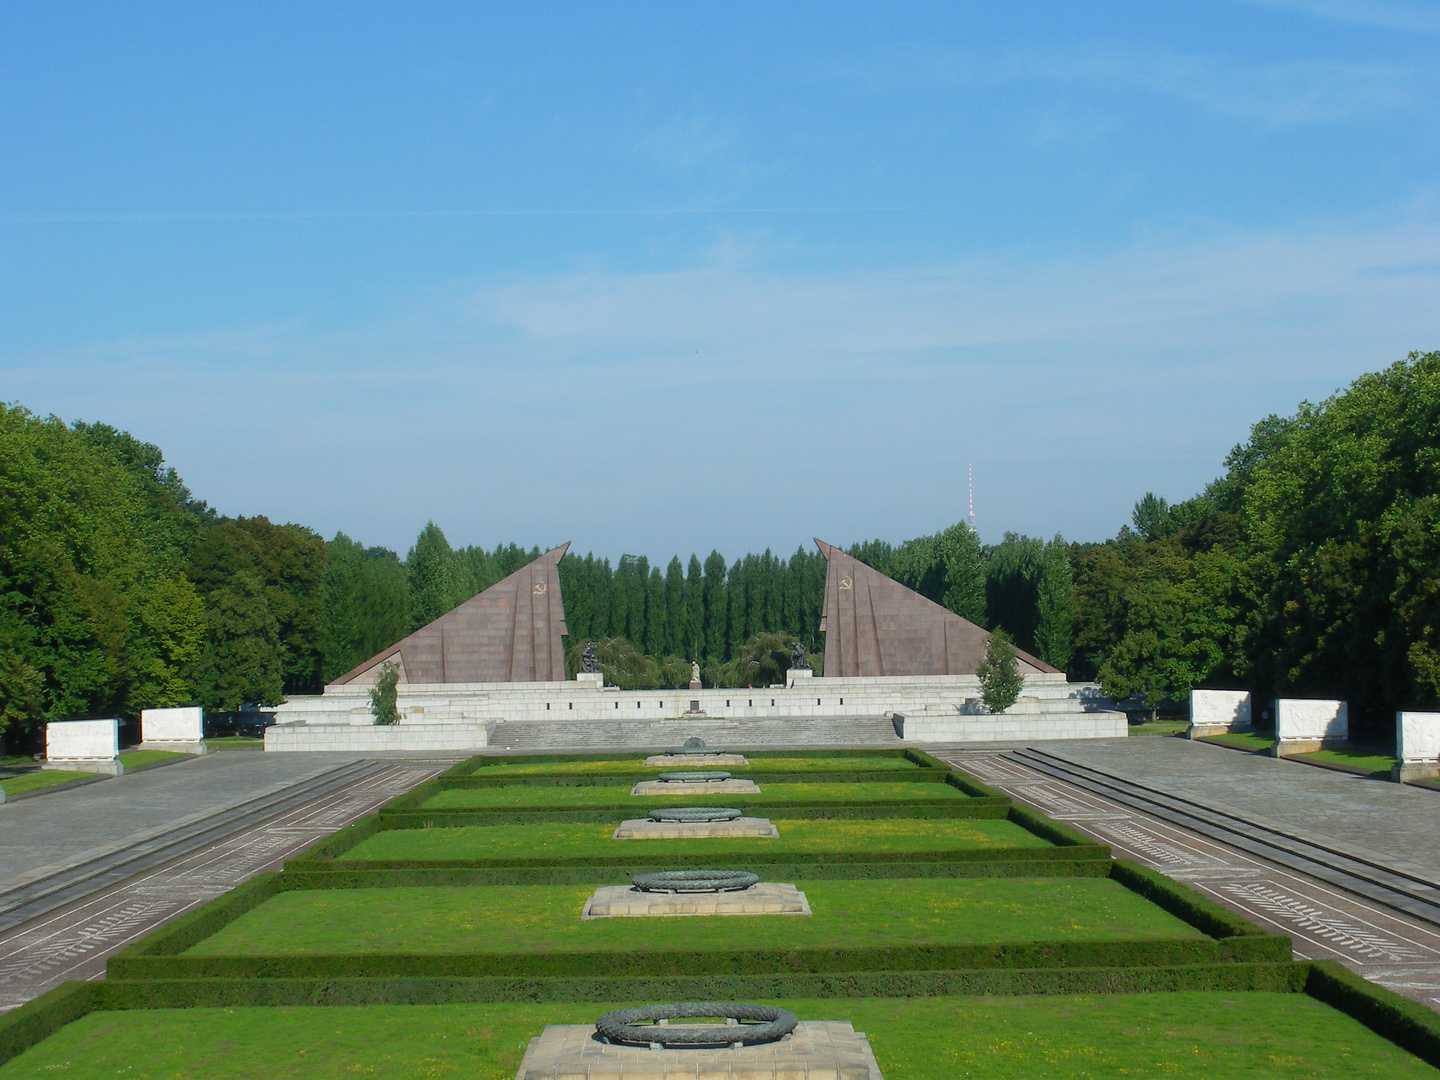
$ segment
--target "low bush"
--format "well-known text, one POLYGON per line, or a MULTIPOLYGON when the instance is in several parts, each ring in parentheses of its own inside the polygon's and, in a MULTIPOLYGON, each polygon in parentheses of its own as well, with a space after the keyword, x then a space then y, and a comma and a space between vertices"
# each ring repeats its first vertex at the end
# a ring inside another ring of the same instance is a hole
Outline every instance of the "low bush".
MULTIPOLYGON (((1187 887, 1155 871, 1128 860, 1116 860, 1111 864, 1110 877, 1210 936, 1221 939, 1239 936, 1269 936, 1263 928, 1234 913, 1187 887)), ((1284 941, 1288 950, 1290 938, 1276 935, 1275 940, 1284 941)))
POLYGON ((988 969, 1109 968, 1164 967, 1289 961, 1289 944, 1278 950, 1267 939, 1245 938, 1220 942, 1203 939, 1135 941, 1089 941, 824 949, 808 948, 737 950, 615 951, 535 953, 316 955, 270 956, 215 955, 211 956, 145 955, 128 950, 110 959, 106 977, 125 980, 202 979, 485 977, 507 975, 541 978, 584 977, 630 978, 681 975, 746 975, 788 973, 820 974, 988 969))
POLYGON ((1313 961, 1308 966, 1308 976, 1303 988, 1307 994, 1336 1008, 1435 1067, 1440 1068, 1440 1015, 1428 1007, 1393 992, 1356 974, 1335 961, 1313 961))

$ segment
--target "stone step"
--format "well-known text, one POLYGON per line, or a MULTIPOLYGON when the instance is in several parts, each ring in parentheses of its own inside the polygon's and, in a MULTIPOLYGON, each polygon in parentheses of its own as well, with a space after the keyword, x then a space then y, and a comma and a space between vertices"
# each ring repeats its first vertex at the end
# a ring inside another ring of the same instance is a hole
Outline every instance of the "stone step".
POLYGON ((1227 808, 1189 796, 1183 797, 1071 759, 1053 750, 1029 747, 1007 755, 1028 767, 1266 861, 1306 875, 1440 927, 1440 882, 1331 841, 1301 835, 1298 831, 1248 819, 1227 808))
POLYGON ((849 717, 824 718, 818 717, 732 720, 704 718, 658 721, 586 721, 576 722, 524 721, 500 723, 490 737, 491 751, 568 751, 619 750, 629 752, 651 752, 675 749, 691 737, 703 738, 710 747, 721 748, 881 747, 897 747, 903 745, 897 737, 893 721, 884 717, 857 718, 849 717))

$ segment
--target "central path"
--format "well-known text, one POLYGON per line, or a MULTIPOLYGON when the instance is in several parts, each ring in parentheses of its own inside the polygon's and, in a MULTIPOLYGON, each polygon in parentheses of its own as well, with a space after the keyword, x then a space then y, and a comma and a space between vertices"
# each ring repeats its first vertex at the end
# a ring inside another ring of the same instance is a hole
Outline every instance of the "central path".
MULTIPOLYGON (((1383 986, 1434 1008, 1440 1008, 1440 927, 1362 898, 1223 844, 1034 768, 1008 750, 943 751, 938 755, 955 767, 1113 848, 1116 855, 1144 864, 1182 882, 1258 924, 1292 937, 1297 957, 1309 959, 1333 959, 1383 986)), ((1400 821, 1393 812, 1369 817, 1372 840, 1391 825, 1406 833, 1413 823, 1400 821)), ((1316 772, 1321 787, 1333 783, 1330 776, 1300 764, 1295 767, 1316 772)), ((1383 791, 1361 793, 1365 798, 1384 797, 1383 791)), ((1186 751, 1166 748, 1175 757, 1186 751)), ((1231 754, 1206 747, 1205 752, 1231 754)), ((1360 826, 1352 821, 1347 832, 1360 826)))
POLYGON ((447 762, 413 761, 374 764, 349 783, 279 812, 262 823, 250 825, 119 884, 103 886, 85 898, 0 935, 0 1012, 12 1009, 67 980, 102 978, 107 958, 159 926, 224 893, 260 873, 279 868, 285 860, 347 824, 445 770, 447 762))

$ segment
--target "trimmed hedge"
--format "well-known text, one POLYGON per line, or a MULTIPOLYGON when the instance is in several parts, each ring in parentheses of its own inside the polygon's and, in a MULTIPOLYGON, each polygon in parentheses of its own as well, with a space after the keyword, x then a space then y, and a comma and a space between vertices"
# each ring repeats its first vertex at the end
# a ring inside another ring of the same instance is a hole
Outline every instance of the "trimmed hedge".
POLYGON ((98 1007, 100 983, 76 981, 68 981, 8 1013, 0 1014, 0 1065, 13 1058, 98 1007))
MULTIPOLYGON (((440 867, 432 864, 410 868, 371 869, 369 864, 357 864, 359 868, 346 870, 347 864, 327 864, 323 870, 286 870, 285 878, 292 888, 317 889, 494 885, 626 885, 635 874, 654 871, 657 861, 618 867, 506 867, 492 868, 440 867)), ((885 863, 818 864, 770 863, 762 867, 765 878, 789 881, 1037 877, 1106 877, 1109 865, 1104 860, 1067 858, 1002 861, 967 861, 924 863, 889 862, 885 863)), ((695 859, 688 868, 711 868, 716 860, 695 859)), ((668 859, 663 861, 666 868, 680 868, 668 859)), ((741 860, 758 871, 760 865, 741 860)))
MULTIPOLYGON (((631 785, 639 781, 655 778, 656 772, 637 770, 633 772, 519 775, 513 774, 494 776, 476 775, 453 778, 437 778, 447 789, 478 789, 519 786, 542 787, 579 787, 631 785)), ((925 770, 815 770, 791 772, 774 771, 748 772, 742 767, 729 768, 735 778, 772 783, 863 783, 874 782, 931 784, 948 783, 948 775, 925 770)), ((1008 803, 1008 797, 998 794, 992 797, 1008 803)), ((964 786, 954 784, 964 792, 964 786)))
POLYGON ((1221 939, 1242 936, 1266 936, 1285 941, 1288 949, 1290 940, 1288 936, 1270 935, 1266 930, 1187 887, 1155 871, 1128 860, 1116 860, 1111 864, 1110 877, 1213 938, 1221 939))
POLYGON ((1087 847, 1096 846, 1096 842, 1091 838, 1070 827, 1058 822, 1039 812, 1027 807, 1015 805, 1009 808, 1006 819, 1020 826, 1035 835, 1060 847, 1087 847))
POLYGON ((985 969, 1113 968, 1199 966, 1232 963, 1289 962, 1289 939, 1234 938, 1223 941, 1180 939, 1149 941, 1096 941, 924 946, 627 952, 615 951, 532 953, 202 956, 156 955, 131 948, 109 959, 106 977, 125 980, 474 977, 509 976, 533 978, 589 977, 594 978, 860 973, 879 971, 904 972, 985 969))
POLYGON ((462 1002, 550 1002, 652 1000, 738 1000, 773 997, 838 998, 869 997, 916 997, 967 994, 1005 995, 1158 992, 1189 990, 1300 992, 1306 977, 1304 964, 1233 963, 1229 964, 1131 968, 1076 968, 853 972, 603 978, 458 977, 410 978, 192 979, 140 981, 108 980, 97 984, 99 1008, 167 1008, 284 1005, 439 1004, 462 1002))
MULTIPOLYGON (((412 829, 494 825, 610 823, 617 824, 624 819, 644 816, 651 805, 638 806, 632 803, 558 809, 530 808, 441 808, 393 811, 382 809, 379 815, 386 829, 412 829)), ((947 800, 923 800, 894 804, 862 803, 803 803, 769 806, 733 800, 728 805, 738 805, 747 816, 816 820, 939 819, 1006 819, 1007 805, 976 805, 971 801, 947 800)))
POLYGON ((1440 1015, 1428 1007, 1393 992, 1352 972, 1335 960, 1310 961, 1304 989, 1306 993, 1352 1017, 1382 1037, 1391 1041, 1435 1067, 1440 1068, 1440 1015))
POLYGON ((1111 849, 1098 844, 1065 848, 1000 848, 947 851, 904 851, 890 852, 856 851, 803 853, 761 850, 737 851, 731 855, 684 853, 647 849, 646 855, 636 851, 597 856, 431 860, 359 860, 348 862, 303 857, 285 862, 285 873, 351 870, 533 868, 550 867, 588 867, 599 873, 632 866, 653 867, 657 859, 678 868, 711 865, 718 859, 742 860, 748 865, 791 865, 802 868, 870 863, 877 864, 929 864, 953 862, 1076 861, 1107 863, 1111 849))

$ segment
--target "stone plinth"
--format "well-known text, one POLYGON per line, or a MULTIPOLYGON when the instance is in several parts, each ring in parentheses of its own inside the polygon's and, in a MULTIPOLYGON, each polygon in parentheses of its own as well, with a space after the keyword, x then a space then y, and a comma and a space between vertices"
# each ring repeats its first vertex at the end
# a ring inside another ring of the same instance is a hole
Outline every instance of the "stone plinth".
POLYGON ((792 884, 761 882, 745 890, 711 893, 667 893, 643 891, 629 886, 600 886, 587 901, 582 912, 582 919, 625 917, 662 917, 728 915, 811 915, 807 897, 792 884))
POLYGON ((46 725, 46 758, 41 768, 119 775, 124 771, 119 759, 118 732, 119 721, 115 719, 100 719, 51 722, 46 725))
POLYGON ((720 794, 758 794, 761 790, 752 780, 732 778, 725 781, 691 782, 641 781, 634 785, 631 794, 635 796, 698 796, 720 794))
POLYGON ((1396 712, 1396 751, 1397 763, 1391 778, 1401 782, 1416 779, 1426 779, 1440 776, 1440 712, 1396 712))
POLYGON ((151 709, 141 710, 141 750, 160 750, 193 754, 203 754, 208 751, 203 742, 203 717, 204 711, 202 707, 151 709))
POLYGON ((779 838, 778 830, 768 819, 743 817, 729 821, 684 823, 678 822, 660 822, 647 819, 627 819, 617 827, 611 838, 619 840, 680 839, 734 837, 779 838))
POLYGON ((1348 706, 1345 701, 1317 699, 1281 699, 1276 702, 1276 742, 1272 752, 1275 757, 1312 752, 1328 745, 1342 744, 1348 739, 1348 706))
POLYGON ((1186 735, 1192 739, 1252 728, 1252 699, 1249 691, 1195 689, 1190 694, 1190 725, 1186 735))
POLYGON ((741 754, 719 753, 717 754, 673 754, 653 755, 646 758, 643 764, 647 767, 690 766, 700 767, 711 766, 723 766, 749 765, 748 759, 741 754))
POLYGON ((540 1036, 531 1040, 516 1075, 516 1080, 688 1080, 791 1080, 884 1080, 864 1033, 855 1032, 850 1021, 802 1021, 791 1035, 772 1043, 728 1049, 658 1049, 608 1045, 596 1039, 594 1025, 547 1025, 540 1036))
POLYGON ((391 751, 464 752, 488 747, 494 722, 475 724, 422 724, 402 722, 394 725, 328 725, 295 723, 273 726, 265 730, 264 745, 265 751, 321 751, 366 753, 391 751))

